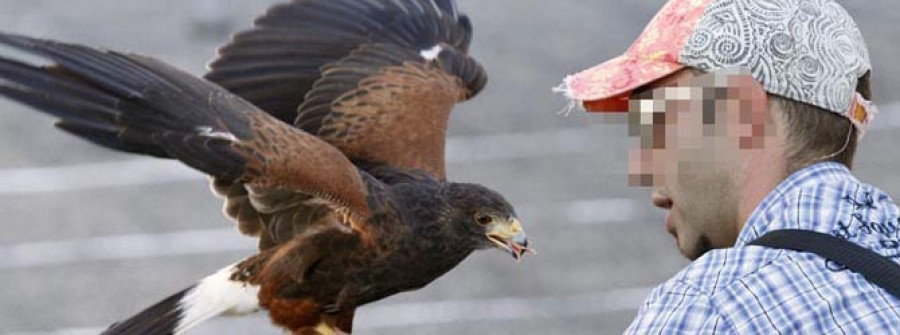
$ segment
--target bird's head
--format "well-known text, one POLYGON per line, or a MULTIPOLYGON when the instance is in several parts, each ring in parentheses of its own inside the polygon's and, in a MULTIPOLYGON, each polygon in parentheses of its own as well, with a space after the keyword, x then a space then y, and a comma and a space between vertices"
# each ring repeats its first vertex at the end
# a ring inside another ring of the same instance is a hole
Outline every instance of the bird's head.
POLYGON ((517 260, 521 260, 526 252, 535 252, 530 247, 523 227, 516 214, 514 209, 503 196, 496 192, 480 185, 460 183, 453 183, 446 186, 443 192, 454 212, 454 226, 479 249, 498 248, 510 254, 517 260))

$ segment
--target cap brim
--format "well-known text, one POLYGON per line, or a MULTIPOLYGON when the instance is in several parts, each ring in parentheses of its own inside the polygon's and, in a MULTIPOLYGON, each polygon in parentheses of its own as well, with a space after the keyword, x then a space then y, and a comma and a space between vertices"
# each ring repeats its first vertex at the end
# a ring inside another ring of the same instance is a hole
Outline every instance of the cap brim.
POLYGON ((672 74, 684 68, 682 64, 666 61, 637 58, 626 54, 612 59, 601 64, 568 77, 565 84, 567 93, 570 98, 581 102, 588 111, 603 112, 622 112, 627 111, 628 98, 631 92, 636 89, 672 74))

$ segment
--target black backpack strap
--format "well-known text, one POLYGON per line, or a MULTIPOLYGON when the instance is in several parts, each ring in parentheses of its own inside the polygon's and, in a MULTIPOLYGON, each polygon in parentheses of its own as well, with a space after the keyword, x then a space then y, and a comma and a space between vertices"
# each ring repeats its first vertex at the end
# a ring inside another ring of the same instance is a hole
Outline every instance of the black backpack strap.
POLYGON ((786 249, 814 253, 824 258, 838 263, 860 274, 870 282, 884 289, 900 300, 900 265, 888 258, 873 251, 856 244, 828 234, 804 230, 787 229, 771 231, 748 244, 780 249, 786 249))

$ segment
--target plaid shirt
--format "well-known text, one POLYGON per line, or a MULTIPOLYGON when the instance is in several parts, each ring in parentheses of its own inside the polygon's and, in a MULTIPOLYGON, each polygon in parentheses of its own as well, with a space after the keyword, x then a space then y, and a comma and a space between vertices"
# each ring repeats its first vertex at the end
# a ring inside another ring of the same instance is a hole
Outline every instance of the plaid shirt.
POLYGON ((711 250, 652 292, 626 333, 631 334, 900 334, 900 300, 868 282, 860 275, 813 254, 745 245, 767 232, 779 229, 802 229, 828 233, 851 241, 900 262, 900 213, 897 206, 886 193, 855 178, 844 165, 833 163, 819 163, 796 172, 780 184, 757 207, 740 233, 735 248, 711 250))

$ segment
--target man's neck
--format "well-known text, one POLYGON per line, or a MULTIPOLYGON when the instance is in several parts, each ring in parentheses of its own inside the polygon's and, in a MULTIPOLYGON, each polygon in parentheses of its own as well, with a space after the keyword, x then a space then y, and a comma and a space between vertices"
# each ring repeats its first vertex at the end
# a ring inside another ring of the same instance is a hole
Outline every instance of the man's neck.
POLYGON ((737 231, 741 231, 751 215, 765 197, 774 190, 776 186, 787 177, 782 141, 772 137, 770 143, 766 143, 764 149, 752 150, 744 161, 741 174, 743 179, 739 181, 739 201, 738 206, 737 231))

